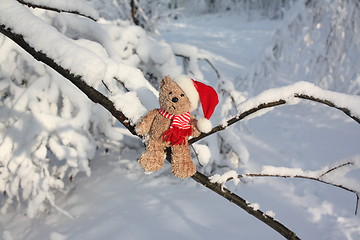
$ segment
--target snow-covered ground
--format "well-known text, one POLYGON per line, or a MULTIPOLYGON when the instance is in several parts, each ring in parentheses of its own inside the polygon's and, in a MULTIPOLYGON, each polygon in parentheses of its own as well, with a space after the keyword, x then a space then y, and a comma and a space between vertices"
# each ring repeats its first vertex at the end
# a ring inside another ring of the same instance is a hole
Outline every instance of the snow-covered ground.
MULTIPOLYGON (((119 143, 119 152, 99 151, 98 155, 91 163, 92 173, 90 177, 78 176, 74 179, 72 190, 65 195, 58 194, 57 205, 71 216, 59 212, 55 209, 31 219, 12 210, 0 217, 0 229, 4 240, 31 239, 69 240, 74 239, 247 239, 283 239, 280 235, 244 211, 210 191, 203 188, 190 179, 180 180, 167 173, 170 171, 169 164, 158 173, 144 175, 135 158, 141 153, 129 148, 123 149, 119 143)), ((262 166, 267 165, 316 170, 339 160, 349 158, 359 154, 360 125, 337 110, 318 104, 305 102, 292 106, 280 107, 264 115, 237 125, 245 132, 240 138, 249 151, 249 161, 243 171, 261 171, 262 166)), ((355 195, 337 188, 308 180, 290 179, 259 178, 246 180, 247 184, 241 183, 235 187, 229 182, 229 188, 265 212, 272 211, 277 219, 304 239, 360 239, 360 217, 354 215, 356 199, 355 195)), ((248 69, 256 58, 262 55, 278 23, 266 21, 248 23, 233 15, 209 15, 161 24, 159 28, 162 38, 169 42, 187 43, 209 51, 224 79, 234 79, 248 69)), ((359 171, 353 171, 349 176, 360 180, 359 171)), ((215 76, 205 75, 208 80, 215 84, 215 76)), ((134 138, 133 145, 141 145, 140 140, 134 138)), ((231 126, 226 131, 231 132, 231 126)), ((113 146, 109 149, 117 149, 113 146)))

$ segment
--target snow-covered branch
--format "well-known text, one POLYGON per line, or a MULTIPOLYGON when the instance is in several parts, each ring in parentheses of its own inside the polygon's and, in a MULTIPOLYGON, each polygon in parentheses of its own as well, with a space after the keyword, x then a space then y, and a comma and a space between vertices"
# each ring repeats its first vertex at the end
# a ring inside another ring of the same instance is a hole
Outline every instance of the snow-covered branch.
POLYGON ((79 15, 90 19, 96 22, 99 17, 97 12, 86 3, 87 2, 76 0, 78 1, 68 1, 70 0, 62 1, 53 1, 35 0, 37 1, 31 0, 16 0, 20 3, 29 7, 34 8, 38 8, 46 10, 54 11, 59 13, 64 12, 79 15))
POLYGON ((30 54, 37 60, 42 62, 49 66, 55 70, 60 74, 69 80, 89 97, 90 100, 103 106, 116 118, 131 132, 136 135, 134 129, 131 125, 129 120, 122 112, 115 108, 114 103, 105 96, 95 89, 87 84, 83 79, 83 77, 72 73, 67 69, 58 64, 52 59, 42 52, 36 50, 26 42, 22 36, 15 33, 4 25, 0 25, 0 32, 2 33, 11 39, 30 54))
POLYGON ((241 179, 257 177, 269 177, 292 178, 297 178, 306 179, 319 182, 343 189, 352 193, 356 194, 356 201, 355 214, 357 214, 360 193, 360 189, 358 183, 353 181, 354 180, 344 177, 350 171, 356 169, 360 167, 360 156, 355 156, 355 157, 337 162, 330 166, 326 166, 319 170, 315 171, 305 171, 301 169, 297 168, 291 168, 268 166, 264 166, 261 172, 257 173, 252 173, 238 174, 234 171, 230 171, 222 175, 216 174, 209 178, 212 183, 218 183, 223 189, 225 183, 229 181, 234 181, 235 185, 239 183, 241 179))
POLYGON ((299 100, 304 99, 321 103, 344 112, 348 116, 360 124, 360 97, 355 95, 351 95, 325 90, 318 87, 311 83, 302 81, 303 82, 298 82, 288 86, 266 90, 258 95, 243 102, 236 108, 240 111, 236 116, 223 120, 223 123, 213 128, 209 133, 200 135, 199 137, 191 139, 190 142, 193 143, 209 135, 225 129, 231 125, 241 120, 248 119, 261 115, 268 111, 272 110, 276 106, 287 104, 291 105, 299 103, 299 100))

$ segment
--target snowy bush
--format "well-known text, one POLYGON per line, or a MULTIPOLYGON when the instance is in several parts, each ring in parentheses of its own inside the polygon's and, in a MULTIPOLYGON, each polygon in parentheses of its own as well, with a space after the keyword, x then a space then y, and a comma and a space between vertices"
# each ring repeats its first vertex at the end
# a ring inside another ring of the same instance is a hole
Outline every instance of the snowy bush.
POLYGON ((63 80, 54 72, 35 62, 16 48, 7 40, 1 47, 1 51, 4 55, 0 64, 1 82, 1 109, 0 113, 1 119, 0 145, 1 159, 0 190, 6 194, 6 200, 2 208, 3 212, 15 200, 19 202, 28 202, 27 215, 31 217, 42 208, 42 203, 47 199, 53 206, 54 200, 53 189, 64 189, 64 182, 73 177, 80 171, 90 175, 89 161, 94 155, 96 147, 95 134, 99 134, 97 128, 101 127, 101 130, 105 130, 109 121, 108 116, 99 114, 99 107, 89 103, 86 97, 63 80))

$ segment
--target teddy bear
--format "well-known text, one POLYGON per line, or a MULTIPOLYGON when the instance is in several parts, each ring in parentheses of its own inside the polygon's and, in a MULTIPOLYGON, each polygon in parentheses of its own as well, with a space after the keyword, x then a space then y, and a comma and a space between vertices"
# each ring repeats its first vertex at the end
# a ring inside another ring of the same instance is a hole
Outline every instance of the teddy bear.
POLYGON ((212 127, 209 119, 213 113, 215 108, 218 103, 218 97, 215 90, 210 86, 194 80, 184 75, 173 78, 169 76, 164 76, 160 83, 159 94, 159 108, 151 110, 143 117, 135 127, 135 131, 140 135, 145 137, 146 151, 140 156, 138 161, 143 169, 147 172, 154 172, 159 170, 163 167, 165 156, 165 148, 171 148, 171 159, 172 171, 175 176, 181 178, 187 178, 193 176, 196 172, 196 168, 191 158, 190 149, 188 142, 189 137, 198 137, 202 132, 206 133, 211 131, 212 127), (204 117, 198 120, 189 113, 197 108, 200 101, 204 112, 204 117))

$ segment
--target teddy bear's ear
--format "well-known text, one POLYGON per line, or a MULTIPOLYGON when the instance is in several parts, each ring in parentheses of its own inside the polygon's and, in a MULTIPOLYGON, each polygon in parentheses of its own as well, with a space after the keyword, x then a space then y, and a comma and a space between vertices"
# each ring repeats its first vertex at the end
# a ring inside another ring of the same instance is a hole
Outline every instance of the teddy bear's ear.
POLYGON ((164 76, 160 83, 160 88, 164 86, 165 85, 170 84, 172 81, 170 77, 168 76, 164 76))

